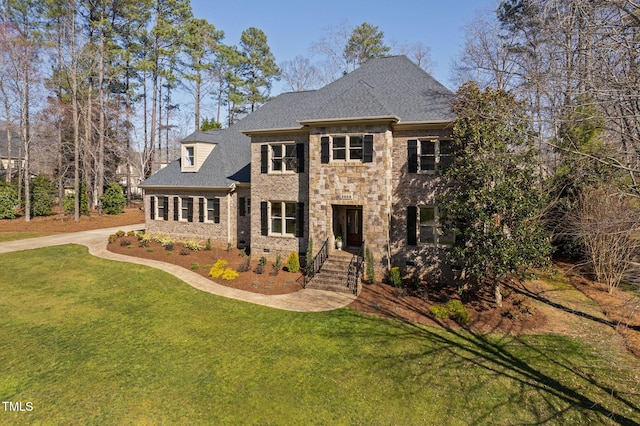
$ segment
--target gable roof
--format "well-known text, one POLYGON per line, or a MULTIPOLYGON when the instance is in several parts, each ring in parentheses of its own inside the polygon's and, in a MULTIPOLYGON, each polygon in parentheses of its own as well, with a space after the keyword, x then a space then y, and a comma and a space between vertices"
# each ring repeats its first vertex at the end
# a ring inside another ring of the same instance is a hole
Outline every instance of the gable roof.
POLYGON ((192 142, 215 143, 216 147, 202 165, 198 172, 181 172, 180 160, 176 160, 147 179, 139 186, 144 187, 228 187, 234 183, 250 183, 250 138, 243 133, 249 134, 253 131, 268 130, 303 129, 306 123, 317 121, 379 117, 391 117, 398 123, 428 123, 453 121, 455 117, 451 111, 451 103, 455 95, 405 56, 393 56, 369 60, 354 71, 318 90, 280 94, 227 129, 193 133, 181 142, 192 142))

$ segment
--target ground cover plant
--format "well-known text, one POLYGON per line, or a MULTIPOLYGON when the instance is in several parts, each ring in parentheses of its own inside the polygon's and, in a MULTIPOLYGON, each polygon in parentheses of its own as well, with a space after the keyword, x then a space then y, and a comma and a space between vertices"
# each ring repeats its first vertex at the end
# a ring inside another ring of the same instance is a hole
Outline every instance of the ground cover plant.
POLYGON ((217 297, 197 290, 167 274, 147 267, 103 260, 89 256, 85 248, 71 245, 0 255, 5 271, 0 277, 0 329, 4 342, 0 349, 0 398, 4 401, 33 402, 32 412, 0 412, 1 424, 49 423, 142 424, 423 424, 637 424, 640 420, 639 361, 609 339, 602 340, 547 334, 508 335, 432 327, 363 315, 349 308, 314 314, 287 312, 217 297))

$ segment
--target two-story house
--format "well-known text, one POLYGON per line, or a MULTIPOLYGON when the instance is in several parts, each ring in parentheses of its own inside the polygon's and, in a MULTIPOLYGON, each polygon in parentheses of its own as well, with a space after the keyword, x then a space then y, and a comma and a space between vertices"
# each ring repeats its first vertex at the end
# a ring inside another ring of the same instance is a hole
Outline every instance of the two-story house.
POLYGON ((228 129, 194 133, 182 142, 182 157, 144 181, 147 231, 168 233, 186 238, 208 239, 249 247, 254 255, 288 255, 292 250, 304 255, 310 236, 317 249, 326 239, 332 250, 338 236, 348 248, 366 244, 373 255, 379 273, 394 265, 437 274, 442 268, 442 250, 454 237, 439 226, 436 195, 442 188, 441 170, 451 163, 452 93, 406 57, 398 56, 370 60, 354 71, 318 90, 279 95, 228 129))

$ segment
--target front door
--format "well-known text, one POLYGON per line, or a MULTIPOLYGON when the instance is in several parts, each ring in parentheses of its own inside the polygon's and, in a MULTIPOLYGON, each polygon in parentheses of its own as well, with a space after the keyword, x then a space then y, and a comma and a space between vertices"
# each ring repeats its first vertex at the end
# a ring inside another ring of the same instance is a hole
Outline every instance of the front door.
POLYGON ((347 209, 347 229, 346 242, 348 246, 360 246, 362 243, 362 209, 347 209))

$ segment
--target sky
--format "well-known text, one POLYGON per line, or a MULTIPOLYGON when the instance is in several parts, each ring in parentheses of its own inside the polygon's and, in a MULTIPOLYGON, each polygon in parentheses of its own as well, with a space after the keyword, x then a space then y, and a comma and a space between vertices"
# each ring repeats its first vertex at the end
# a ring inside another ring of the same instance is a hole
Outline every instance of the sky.
MULTIPOLYGON (((462 27, 474 18, 480 11, 495 10, 498 0, 401 0, 391 1, 369 0, 325 0, 310 2, 303 0, 248 0, 215 2, 211 0, 190 0, 194 14, 197 18, 205 18, 217 28, 225 33, 223 43, 238 45, 242 31, 254 26, 266 34, 269 46, 278 63, 291 60, 297 56, 309 57, 313 60, 310 48, 313 43, 321 39, 324 31, 345 21, 352 28, 364 22, 377 26, 384 34, 386 44, 392 46, 421 42, 431 49, 432 75, 443 84, 452 89, 451 76, 451 63, 458 55, 464 45, 464 33, 462 27)), ((282 89, 275 85, 271 95, 277 95, 282 89)))

